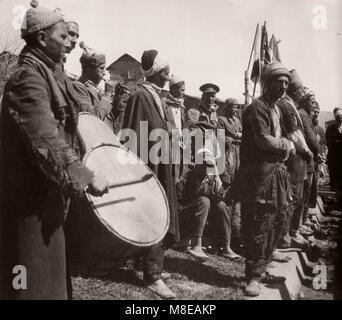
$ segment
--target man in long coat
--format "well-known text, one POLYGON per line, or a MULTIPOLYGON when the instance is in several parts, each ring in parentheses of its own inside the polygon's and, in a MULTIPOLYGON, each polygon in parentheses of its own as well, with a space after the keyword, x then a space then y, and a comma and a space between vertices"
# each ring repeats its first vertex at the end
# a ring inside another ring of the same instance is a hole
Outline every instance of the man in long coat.
POLYGON ((287 69, 279 63, 273 63, 265 67, 262 79, 263 95, 248 106, 243 115, 243 120, 242 124, 243 130, 241 148, 241 173, 240 198, 242 203, 243 229, 246 239, 246 260, 245 272, 248 285, 244 293, 249 296, 258 296, 261 291, 261 282, 285 281, 285 279, 270 276, 266 271, 267 265, 282 233, 286 223, 289 204, 291 200, 291 184, 289 175, 284 162, 295 150, 294 144, 285 137, 282 131, 282 119, 280 111, 276 104, 278 100, 285 95, 290 79, 290 75, 287 69))
MULTIPOLYGON (((142 68, 145 74, 146 81, 140 84, 135 92, 128 100, 124 116, 123 129, 130 129, 135 132, 137 139, 137 148, 136 153, 149 167, 154 172, 164 188, 168 199, 170 210, 170 225, 168 233, 162 243, 155 245, 148 250, 143 258, 144 279, 150 289, 163 298, 168 299, 172 299, 176 297, 171 290, 167 288, 162 279, 162 274, 164 259, 164 248, 179 240, 177 207, 176 196, 175 180, 172 174, 172 165, 170 162, 166 163, 160 163, 151 159, 149 154, 151 149, 156 143, 155 141, 150 141, 149 137, 152 130, 159 129, 163 132, 170 132, 172 127, 167 117, 161 96, 161 90, 169 80, 169 66, 167 60, 155 50, 145 50, 142 56, 142 68), (144 123, 149 125, 145 136, 140 134, 145 130, 140 130, 144 123), (139 146, 146 145, 146 149, 139 146)), ((169 141, 163 142, 163 144, 169 145, 169 141)))
POLYGON ((310 222, 308 214, 309 206, 309 202, 313 178, 314 173, 315 169, 315 161, 318 161, 319 146, 312 121, 312 111, 316 104, 314 93, 311 89, 306 88, 301 99, 299 103, 299 113, 303 124, 304 132, 304 136, 307 144, 310 150, 313 154, 313 158, 308 162, 307 169, 307 178, 304 182, 303 205, 304 206, 302 218, 300 232, 308 235, 312 232, 309 226, 310 222))
POLYGON ((342 160, 342 108, 335 108, 334 111, 335 122, 328 127, 326 131, 326 138, 328 150, 327 161, 329 172, 330 180, 330 184, 331 190, 335 191, 337 199, 341 208, 342 208, 342 168, 341 164, 342 160))
POLYGON ((61 13, 40 7, 35 7, 28 10, 25 16, 25 26, 22 30, 22 37, 27 44, 20 54, 19 65, 6 84, 2 104, 0 133, 3 161, 1 170, 4 174, 2 183, 4 187, 1 201, 0 220, 1 249, 0 264, 0 296, 4 299, 67 299, 70 279, 67 275, 64 230, 64 222, 71 197, 81 196, 88 185, 93 195, 101 195, 108 189, 106 181, 95 175, 81 163, 74 149, 77 124, 76 102, 66 87, 57 81, 55 72, 65 53, 65 42, 67 38, 67 29, 61 13), (18 266, 25 269, 18 269, 22 272, 21 285, 15 286, 12 281, 18 266))

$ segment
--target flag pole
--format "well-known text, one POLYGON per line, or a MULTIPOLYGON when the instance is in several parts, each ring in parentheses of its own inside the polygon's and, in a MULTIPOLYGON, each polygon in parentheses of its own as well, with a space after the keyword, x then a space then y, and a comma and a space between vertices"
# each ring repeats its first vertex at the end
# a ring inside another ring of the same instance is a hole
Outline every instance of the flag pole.
POLYGON ((257 36, 259 28, 259 23, 257 23, 257 25, 253 42, 252 47, 250 54, 247 70, 245 71, 245 75, 244 79, 245 79, 244 83, 245 87, 245 107, 246 109, 249 103, 249 79, 248 74, 251 62, 253 52, 257 36))
POLYGON ((259 22, 257 25, 255 34, 253 42, 252 47, 250 54, 249 60, 248 64, 247 71, 249 70, 252 56, 254 47, 255 46, 256 38, 258 33, 259 27, 259 22))

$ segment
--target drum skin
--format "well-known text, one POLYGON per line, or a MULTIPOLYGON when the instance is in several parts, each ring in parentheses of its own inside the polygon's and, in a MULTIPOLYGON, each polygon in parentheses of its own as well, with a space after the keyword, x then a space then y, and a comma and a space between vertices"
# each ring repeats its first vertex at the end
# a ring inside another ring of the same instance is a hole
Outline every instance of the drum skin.
POLYGON ((83 162, 88 168, 107 179, 111 187, 108 193, 101 197, 94 197, 87 193, 84 198, 72 200, 70 214, 67 221, 67 235, 68 251, 73 271, 79 266, 86 267, 90 270, 105 265, 119 265, 141 249, 150 247, 163 239, 169 227, 169 207, 165 193, 160 183, 151 170, 137 156, 120 145, 119 140, 107 125, 97 118, 87 113, 81 113, 79 120, 79 132, 83 140, 87 152, 83 158, 83 162))

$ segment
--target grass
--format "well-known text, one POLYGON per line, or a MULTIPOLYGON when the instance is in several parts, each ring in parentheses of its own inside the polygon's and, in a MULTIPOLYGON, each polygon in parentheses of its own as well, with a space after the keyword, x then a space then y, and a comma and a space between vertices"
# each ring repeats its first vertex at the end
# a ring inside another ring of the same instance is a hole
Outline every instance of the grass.
MULTIPOLYGON (((243 299, 244 277, 244 262, 234 262, 219 256, 213 255, 209 255, 209 259, 204 263, 193 260, 187 253, 171 250, 167 250, 165 258, 165 271, 169 272, 173 275, 166 283, 176 295, 178 300, 239 300, 243 299)), ((132 266, 128 263, 123 267, 116 269, 110 276, 102 277, 84 277, 78 276, 72 278, 73 286, 73 299, 80 300, 154 300, 159 298, 149 291, 143 284, 142 279, 134 274, 132 266)))

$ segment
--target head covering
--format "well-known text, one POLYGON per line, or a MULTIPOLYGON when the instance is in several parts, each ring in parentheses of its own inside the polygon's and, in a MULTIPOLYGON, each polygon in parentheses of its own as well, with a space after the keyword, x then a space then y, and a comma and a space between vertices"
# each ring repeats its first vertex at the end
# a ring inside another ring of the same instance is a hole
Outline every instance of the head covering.
POLYGON ((306 87, 303 87, 303 89, 301 93, 300 102, 303 102, 309 98, 316 95, 315 94, 311 89, 310 89, 306 87))
POLYGON ((64 21, 63 17, 59 9, 52 10, 42 7, 38 7, 39 5, 38 0, 34 0, 30 2, 31 8, 27 10, 27 11, 24 17, 21 29, 21 36, 24 40, 28 36, 42 30, 52 26, 59 22, 64 21))
POLYGON ((141 60, 142 70, 146 79, 161 71, 166 68, 169 68, 169 64, 167 58, 159 54, 160 53, 156 50, 153 49, 149 50, 145 50, 142 55, 141 60))
POLYGON ((333 113, 335 116, 336 112, 342 112, 342 108, 336 107, 333 109, 333 113))
POLYGON ((220 89, 217 85, 211 83, 208 83, 204 84, 198 89, 204 93, 217 93, 221 90, 220 89))
POLYGON ((184 83, 185 83, 185 80, 181 77, 177 75, 172 75, 170 79, 169 87, 171 88, 172 87, 177 84, 184 83))
POLYGON ((229 98, 225 100, 224 106, 228 107, 232 106, 237 105, 239 104, 237 99, 233 98, 229 98))
POLYGON ((303 87, 303 83, 296 70, 294 69, 293 69, 289 71, 290 73, 291 79, 289 85, 289 90, 293 92, 294 92, 300 88, 303 87))
POLYGON ((211 150, 210 150, 206 148, 202 148, 197 151, 197 155, 202 157, 203 159, 203 163, 207 165, 208 166, 213 166, 213 168, 216 164, 216 161, 214 156, 211 150))
POLYGON ((97 67, 102 64, 106 64, 106 58, 104 54, 102 53, 97 52, 94 50, 86 46, 84 42, 83 41, 79 44, 82 49, 83 49, 83 53, 81 57, 80 58, 80 62, 82 66, 82 68, 87 67, 97 67))
POLYGON ((335 118, 337 116, 342 116, 342 109, 340 108, 335 108, 334 113, 335 118))
POLYGON ((280 76, 284 76, 288 77, 289 81, 291 80, 291 76, 290 73, 286 67, 282 64, 278 62, 274 62, 270 64, 269 64, 264 67, 262 78, 261 80, 263 84, 265 84, 270 80, 276 77, 280 76))

